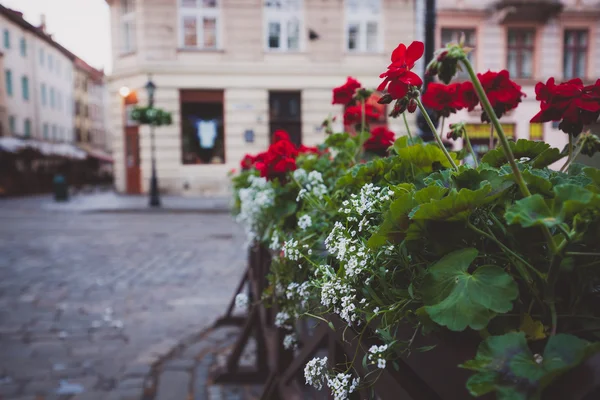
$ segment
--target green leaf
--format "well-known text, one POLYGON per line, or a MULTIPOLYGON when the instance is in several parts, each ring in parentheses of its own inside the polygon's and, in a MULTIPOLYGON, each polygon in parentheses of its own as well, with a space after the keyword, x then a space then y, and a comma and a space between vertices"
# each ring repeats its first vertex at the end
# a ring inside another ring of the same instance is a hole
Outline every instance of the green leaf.
POLYGON ((482 188, 477 190, 462 189, 458 192, 452 191, 445 197, 439 200, 435 199, 428 203, 422 204, 411 217, 414 220, 445 220, 449 221, 464 220, 478 207, 484 205, 494 199, 489 196, 492 189, 490 184, 488 184, 482 188))
POLYGON ((598 352, 599 348, 599 343, 593 344, 571 335, 559 334, 552 337, 547 342, 543 355, 534 356, 528 346, 524 332, 517 333, 513 332, 500 336, 491 336, 481 343, 475 358, 460 366, 477 372, 467 380, 467 388, 473 396, 480 396, 496 390, 498 399, 504 400, 521 399, 540 399, 543 389, 559 376, 569 370, 577 366, 590 356, 598 352))
POLYGON ((596 195, 590 191, 580 186, 571 184, 564 184, 553 187, 553 190, 555 194, 554 204, 555 212, 558 213, 563 221, 571 217, 585 209, 598 195, 596 195))
POLYGON ((428 269, 429 273, 426 277, 423 290, 426 305, 425 309, 433 321, 454 331, 462 331, 468 326, 476 330, 486 327, 490 319, 494 317, 497 312, 504 313, 513 309, 512 301, 518 297, 518 288, 512 277, 501 268, 496 266, 479 266, 471 275, 468 271, 470 265, 477 258, 478 252, 474 247, 455 251, 444 257, 428 269))
POLYGON ((508 224, 518 224, 524 227, 540 226, 544 225, 548 227, 552 227, 561 223, 560 219, 556 217, 542 196, 538 194, 536 194, 517 201, 506 210, 505 214, 505 218, 508 224))
POLYGON ((376 249, 384 245, 389 241, 393 243, 398 243, 403 240, 404 235, 410 223, 409 217, 409 213, 417 204, 413 198, 413 194, 410 192, 400 194, 390 205, 389 209, 385 215, 384 220, 375 233, 369 239, 367 244, 369 248, 376 249))
MULTIPOLYGON (((557 161, 563 157, 558 149, 553 148, 548 144, 544 142, 531 141, 523 139, 519 139, 516 143, 511 141, 509 145, 516 160, 526 157, 530 160, 525 162, 535 168, 543 168, 557 161)), ((498 148, 490 151, 482 158, 482 162, 486 163, 497 168, 508 162, 501 146, 498 148)))
POLYGON ((587 188, 592 191, 596 193, 600 193, 600 169, 593 168, 589 167, 583 169, 583 172, 592 182, 587 188))
POLYGON ((401 136, 394 142, 393 147, 396 153, 398 153, 398 150, 418 144, 422 144, 422 139, 418 138, 419 137, 413 138, 411 138, 407 136, 401 136))
POLYGON ((450 168, 451 166, 449 162, 445 156, 443 151, 436 145, 431 144, 427 145, 421 145, 423 144, 402 148, 396 149, 397 153, 400 158, 409 162, 421 169, 429 172, 433 171, 435 164, 441 164, 443 167, 450 168))
POLYGON ((542 194, 546 196, 552 196, 552 184, 550 180, 550 175, 547 170, 535 169, 528 170, 524 170, 522 175, 528 187, 533 194, 537 193, 542 194))

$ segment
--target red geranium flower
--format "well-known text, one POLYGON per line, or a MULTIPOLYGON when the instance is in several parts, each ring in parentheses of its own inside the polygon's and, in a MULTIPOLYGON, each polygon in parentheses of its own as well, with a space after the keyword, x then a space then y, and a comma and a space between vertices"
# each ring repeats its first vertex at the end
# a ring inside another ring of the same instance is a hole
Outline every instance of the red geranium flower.
POLYGON ((296 170, 296 163, 295 159, 298 154, 298 149, 289 140, 281 139, 278 141, 273 143, 269 148, 260 161, 257 161, 255 165, 261 176, 267 178, 267 180, 272 180, 276 178, 284 178, 286 172, 296 170))
POLYGON ((256 161, 256 158, 253 156, 249 154, 246 154, 242 160, 240 164, 242 170, 247 170, 251 168, 253 168, 252 167, 256 161))
POLYGON ((582 132, 584 125, 588 125, 597 121, 600 115, 600 79, 594 85, 584 86, 581 79, 575 79, 556 85, 554 78, 549 78, 546 84, 540 82, 536 86, 536 99, 541 101, 541 111, 531 119, 531 122, 561 121, 559 125, 559 129, 566 133, 576 136, 582 132))
MULTIPOLYGON (((518 106, 525 94, 521 92, 521 87, 511 80, 508 70, 503 70, 499 72, 489 71, 483 74, 478 74, 478 77, 497 116, 499 118, 504 114, 518 106)), ((490 122, 489 118, 484 111, 482 115, 482 121, 486 122, 490 122)))
POLYGON ((431 109, 436 111, 440 116, 449 117, 451 113, 454 113, 459 110, 465 107, 460 94, 460 84, 454 83, 456 84, 446 85, 438 83, 430 83, 422 97, 423 104, 431 109))
POLYGON ((279 141, 290 141, 290 139, 289 135, 286 131, 282 130, 276 130, 273 135, 273 139, 272 142, 275 143, 279 141))
MULTIPOLYGON (((344 125, 349 125, 360 124, 362 121, 362 105, 354 105, 346 108, 344 115, 344 125)), ((369 104, 365 104, 366 122, 371 122, 375 121, 380 117, 379 113, 377 109, 374 105, 369 104)))
POLYGON ((347 82, 343 85, 339 87, 333 89, 333 97, 332 104, 339 104, 346 105, 352 102, 356 90, 361 88, 361 84, 355 79, 351 77, 347 77, 347 82))
POLYGON ((424 48, 424 43, 414 40, 408 48, 402 43, 396 48, 392 54, 391 59, 392 63, 388 66, 388 70, 380 75, 380 78, 386 78, 379 86, 377 90, 382 91, 387 88, 388 93, 391 95, 392 99, 400 99, 407 95, 410 86, 420 87, 423 83, 421 79, 418 75, 411 71, 417 61, 423 56, 424 48))
POLYGON ((319 154, 321 153, 317 147, 309 147, 302 144, 301 145, 298 150, 300 152, 298 153, 311 154, 319 154))
POLYGON ((479 103, 479 99, 476 93, 472 81, 466 81, 459 84, 459 93, 460 99, 462 103, 462 107, 468 109, 468 111, 472 111, 479 103))
POLYGON ((395 133, 383 126, 375 127, 371 132, 371 136, 364 144, 365 150, 375 153, 384 157, 387 153, 387 149, 394 143, 395 139, 395 133))

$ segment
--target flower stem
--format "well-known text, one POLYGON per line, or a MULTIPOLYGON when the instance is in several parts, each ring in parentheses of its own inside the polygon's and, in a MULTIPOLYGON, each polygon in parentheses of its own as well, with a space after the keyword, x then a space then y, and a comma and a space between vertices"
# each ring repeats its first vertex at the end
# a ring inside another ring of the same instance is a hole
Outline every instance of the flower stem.
POLYGON ((456 170, 458 170, 458 167, 445 147, 440 137, 437 132, 437 130, 430 118, 423 105, 420 98, 416 98, 417 104, 425 119, 435 138, 438 145, 448 160, 451 166, 456 170))
POLYGON ((568 173, 568 170, 573 162, 574 162, 581 152, 582 148, 582 146, 579 146, 574 153, 563 167, 562 169, 560 170, 568 173))
POLYGON ((491 125, 490 131, 489 146, 489 150, 493 150, 494 148, 494 126, 493 124, 489 124, 491 125))
POLYGON ((402 113, 403 117, 403 118, 407 132, 408 135, 411 142, 412 144, 412 139, 413 139, 409 125, 407 120, 406 113, 407 112, 402 113))
POLYGON ((571 161, 573 158, 573 138, 572 134, 569 133, 568 136, 569 141, 568 146, 568 159, 560 170, 562 172, 564 172, 571 162, 571 161))
POLYGON ((473 149, 469 138, 467 133, 465 131, 464 136, 464 138, 467 149, 473 157, 474 163, 475 168, 478 168, 478 163, 477 156, 473 149))
POLYGON ((499 121, 480 82, 475 73, 472 66, 466 57, 461 59, 468 72, 484 110, 490 119, 499 137, 505 155, 512 169, 516 181, 523 196, 528 197, 532 195, 528 189, 515 160, 507 138, 499 121))

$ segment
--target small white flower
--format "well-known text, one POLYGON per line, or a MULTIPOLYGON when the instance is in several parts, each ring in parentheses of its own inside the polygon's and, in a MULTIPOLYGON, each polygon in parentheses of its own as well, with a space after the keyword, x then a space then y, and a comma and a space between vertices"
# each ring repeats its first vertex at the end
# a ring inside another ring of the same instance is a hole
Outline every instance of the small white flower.
POLYGON ((305 214, 306 215, 302 215, 298 220, 298 227, 303 230, 305 230, 310 227, 312 226, 312 220, 310 216, 305 214))
POLYGON ((296 335, 292 333, 293 334, 288 334, 284 337, 283 342, 283 344, 284 348, 288 350, 293 349, 297 349, 298 347, 297 339, 296 335))
POLYGON ((305 365, 304 373, 306 384, 314 387, 319 390, 321 389, 325 380, 325 375, 328 357, 320 358, 315 357, 305 365))
POLYGON ((386 360, 382 358, 379 358, 377 362, 377 367, 380 369, 385 369, 386 367, 386 360))
POLYGON ((278 312, 275 317, 274 325, 277 327, 282 328, 286 328, 291 329, 291 325, 287 324, 287 323, 290 319, 290 315, 286 312, 281 311, 283 312, 278 312))

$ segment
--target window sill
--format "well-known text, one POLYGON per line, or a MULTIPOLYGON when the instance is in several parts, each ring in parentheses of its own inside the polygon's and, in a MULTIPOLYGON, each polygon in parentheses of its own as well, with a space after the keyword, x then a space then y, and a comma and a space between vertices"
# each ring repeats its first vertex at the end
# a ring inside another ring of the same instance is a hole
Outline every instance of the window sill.
POLYGON ((287 50, 271 49, 267 49, 262 53, 267 54, 278 54, 287 55, 292 54, 301 55, 305 55, 309 53, 307 51, 297 50, 287 50))
POLYGON ((177 48, 176 52, 181 53, 225 53, 225 50, 216 48, 217 49, 199 48, 183 47, 185 48, 177 48))
POLYGON ((519 85, 524 86, 534 86, 540 81, 533 78, 512 78, 513 81, 519 85))
POLYGON ((350 51, 346 50, 343 54, 346 56, 383 56, 387 54, 382 51, 350 51))

